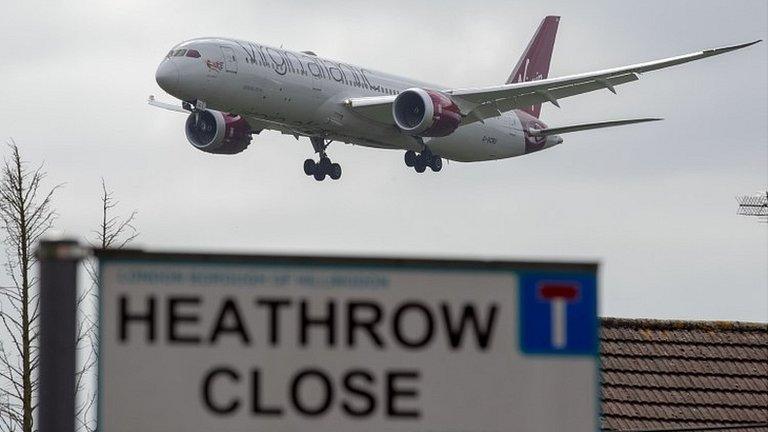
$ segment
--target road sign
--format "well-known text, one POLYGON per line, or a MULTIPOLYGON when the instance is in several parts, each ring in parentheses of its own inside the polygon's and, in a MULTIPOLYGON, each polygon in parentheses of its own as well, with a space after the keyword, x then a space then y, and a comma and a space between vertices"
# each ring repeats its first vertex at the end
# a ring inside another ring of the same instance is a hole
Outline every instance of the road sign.
POLYGON ((563 277, 559 275, 536 272, 521 274, 521 349, 528 354, 593 354, 598 342, 598 335, 595 330, 599 325, 597 317, 596 280, 592 275, 570 275, 563 277))
POLYGON ((101 266, 100 301, 99 429, 109 432, 134 431, 294 431, 298 430, 329 431, 594 431, 598 429, 597 322, 596 264, 574 264, 294 257, 195 255, 108 251, 98 253, 101 266))

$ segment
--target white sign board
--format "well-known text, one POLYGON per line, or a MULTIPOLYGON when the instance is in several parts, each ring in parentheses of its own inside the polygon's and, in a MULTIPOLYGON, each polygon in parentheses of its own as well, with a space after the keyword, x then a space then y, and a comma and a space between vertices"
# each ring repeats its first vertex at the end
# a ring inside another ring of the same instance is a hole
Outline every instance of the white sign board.
POLYGON ((594 265, 535 264, 434 261, 406 261, 338 258, 236 257, 105 252, 101 254, 99 426, 103 432, 202 431, 398 431, 594 431, 598 429, 597 301, 594 265))

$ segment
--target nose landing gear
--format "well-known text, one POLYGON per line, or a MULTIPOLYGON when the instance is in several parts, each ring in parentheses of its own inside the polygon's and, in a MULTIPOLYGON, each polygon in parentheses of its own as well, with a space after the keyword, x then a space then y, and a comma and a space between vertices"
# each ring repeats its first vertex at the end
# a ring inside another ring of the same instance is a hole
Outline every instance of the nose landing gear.
POLYGON ((333 180, 341 179, 342 171, 340 164, 331 161, 326 152, 327 147, 330 145, 331 141, 327 141, 322 137, 310 137, 311 142, 316 153, 320 154, 320 158, 317 162, 312 159, 306 159, 304 162, 304 171, 307 176, 312 176, 318 181, 324 180, 326 176, 330 177, 333 180))
POLYGON ((416 172, 423 173, 428 166, 433 172, 439 172, 443 166, 441 157, 433 154, 429 148, 425 148, 425 150, 419 154, 411 150, 406 151, 404 158, 406 165, 415 169, 416 172))

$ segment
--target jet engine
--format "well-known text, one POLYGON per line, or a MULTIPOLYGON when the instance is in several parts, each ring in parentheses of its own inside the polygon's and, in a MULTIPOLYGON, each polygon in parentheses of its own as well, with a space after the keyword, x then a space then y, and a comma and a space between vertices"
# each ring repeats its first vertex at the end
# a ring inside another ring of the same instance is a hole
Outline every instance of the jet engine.
POLYGON ((457 129, 461 120, 461 116, 458 106, 452 101, 450 97, 440 92, 418 88, 411 88, 400 93, 396 98, 392 106, 395 123, 403 132, 410 135, 426 137, 440 137, 449 135, 457 129))
POLYGON ((213 110, 203 110, 190 113, 185 125, 185 130, 188 141, 196 148, 207 153, 220 154, 234 154, 239 153, 246 149, 250 143, 252 138, 250 125, 240 116, 213 110))

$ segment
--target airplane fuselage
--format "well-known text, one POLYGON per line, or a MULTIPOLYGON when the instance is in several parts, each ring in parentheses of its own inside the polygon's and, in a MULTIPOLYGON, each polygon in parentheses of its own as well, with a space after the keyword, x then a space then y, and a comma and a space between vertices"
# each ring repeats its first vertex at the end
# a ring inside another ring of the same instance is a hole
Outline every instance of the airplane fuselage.
POLYGON ((350 109, 345 103, 349 98, 392 96, 406 89, 416 87, 440 91, 447 87, 408 79, 317 56, 308 52, 296 52, 241 40, 217 38, 202 38, 184 42, 174 47, 158 68, 157 82, 170 94, 184 101, 203 101, 206 108, 243 116, 254 130, 272 129, 291 134, 326 137, 331 140, 378 148, 423 151, 425 143, 434 154, 456 161, 475 161, 500 159, 523 155, 559 144, 562 140, 558 136, 541 137, 529 135, 528 130, 547 128, 541 121, 520 110, 511 111, 498 116, 462 126, 449 135, 425 140, 404 133, 395 126, 373 122, 350 109))

